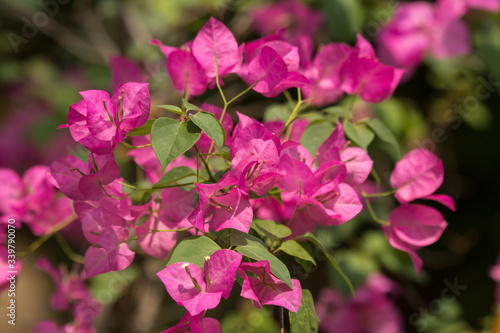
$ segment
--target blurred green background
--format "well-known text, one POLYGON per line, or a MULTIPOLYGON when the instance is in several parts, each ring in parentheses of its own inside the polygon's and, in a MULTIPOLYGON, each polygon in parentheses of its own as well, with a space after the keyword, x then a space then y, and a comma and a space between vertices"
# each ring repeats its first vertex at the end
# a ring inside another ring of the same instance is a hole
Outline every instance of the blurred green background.
MULTIPOLYGON (((391 99, 381 104, 366 107, 386 123, 397 137, 403 152, 419 146, 430 149, 444 161, 445 179, 439 192, 451 195, 456 201, 457 213, 441 210, 450 224, 439 242, 418 252, 424 263, 424 271, 418 280, 406 254, 391 248, 376 226, 364 215, 342 227, 322 230, 318 233, 355 283, 361 284, 370 272, 381 271, 401 285, 401 293, 394 298, 401 312, 407 332, 480 332, 490 327, 494 311, 494 283, 487 273, 500 252, 500 118, 498 113, 500 76, 500 16, 474 10, 465 17, 473 37, 473 53, 459 59, 441 60, 426 59, 409 82, 400 85, 391 99), (448 280, 468 287, 452 302, 435 306, 448 280), (418 314, 419 322, 412 321, 414 312, 418 314)), ((115 55, 123 55, 140 64, 150 82, 153 104, 179 104, 180 96, 173 88, 165 70, 165 60, 158 48, 148 43, 155 38, 168 45, 178 46, 193 37, 211 15, 223 21, 234 33, 238 42, 259 38, 252 30, 248 10, 268 1, 211 0, 87 1, 31 1, 1 0, 0 5, 0 166, 12 168, 21 173, 33 164, 49 164, 60 156, 80 153, 67 132, 55 128, 66 121, 68 106, 79 100, 78 91, 91 89, 110 90, 109 57, 115 55)), ((183 314, 169 298, 154 274, 163 266, 152 260, 136 260, 133 266, 123 273, 112 273, 93 279, 92 288, 98 294, 113 289, 103 300, 107 303, 98 322, 98 332, 144 332, 164 330, 183 314), (131 283, 136 277, 143 282, 131 283)), ((342 41, 353 45, 357 31, 373 42, 378 29, 394 10, 396 2, 360 0, 316 0, 306 2, 322 11, 326 19, 322 31, 315 38, 316 45, 333 41, 342 41)), ((33 268, 33 261, 42 253, 66 262, 56 242, 51 240, 37 252, 26 259, 19 281, 18 324, 14 329, 1 320, 1 332, 29 332, 37 320, 57 318, 63 323, 67 316, 50 310, 48 305, 53 286, 48 277, 33 268)), ((232 296, 234 306, 208 312, 214 318, 223 318, 223 327, 229 332, 277 332, 276 315, 270 307, 257 311, 247 302, 236 302, 232 296)), ((316 295, 322 287, 332 286, 343 288, 343 283, 326 263, 322 263, 302 284, 316 295)), ((381 142, 376 141, 368 147, 378 173, 385 176, 392 170, 395 160, 391 150, 381 142)), ((261 118, 270 102, 251 92, 231 108, 261 118)), ((231 93, 241 91, 244 86, 238 78, 230 78, 225 89, 231 93)), ((20 243, 26 246, 35 239, 26 227, 19 231, 20 243)), ((219 103, 216 92, 210 91, 193 102, 219 103)), ((376 207, 381 214, 389 212, 395 203, 383 201, 376 207)), ((118 152, 120 162, 126 169, 129 161, 123 153, 118 152)), ((74 242, 75 251, 85 251, 85 245, 74 242)), ((8 298, 2 292, 1 305, 8 298)), ((284 99, 279 97, 273 102, 283 103, 284 99)), ((124 172, 133 179, 133 171, 124 172)))

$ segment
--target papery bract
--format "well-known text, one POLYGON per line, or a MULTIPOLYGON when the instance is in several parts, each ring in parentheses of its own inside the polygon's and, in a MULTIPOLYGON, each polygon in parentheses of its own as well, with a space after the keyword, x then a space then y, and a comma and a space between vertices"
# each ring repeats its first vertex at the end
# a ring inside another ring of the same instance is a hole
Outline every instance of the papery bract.
POLYGON ((241 61, 238 45, 232 33, 224 24, 212 17, 198 33, 193 42, 192 49, 193 54, 204 70, 207 77, 215 79, 216 75, 220 78, 237 70, 241 61))
POLYGON ((395 196, 400 203, 407 203, 415 199, 424 197, 433 193, 439 188, 443 181, 443 168, 441 160, 428 150, 422 149, 414 149, 405 155, 396 165, 391 175, 390 180, 391 184, 396 190, 395 196))
POLYGON ((193 333, 223 333, 219 322, 215 319, 207 317, 204 318, 202 313, 201 313, 192 317, 188 311, 183 317, 175 326, 160 333, 183 333, 189 331, 189 330, 193 333))
POLYGON ((291 279, 292 283, 293 289, 272 274, 271 275, 269 262, 266 260, 252 263, 242 263, 238 271, 238 275, 244 279, 240 296, 253 300, 255 305, 259 308, 263 305, 269 305, 282 306, 292 312, 297 312, 301 304, 302 292, 300 282, 295 279, 291 279), (246 273, 251 273, 256 276, 249 275, 246 273))
POLYGON ((215 252, 205 260, 205 264, 204 271, 199 267, 194 264, 185 262, 180 262, 172 264, 157 273, 172 298, 180 305, 184 306, 188 311, 191 316, 196 316, 205 310, 214 308, 219 304, 221 297, 228 298, 234 282, 236 271, 242 259, 242 255, 232 250, 223 249, 215 252))
POLYGON ((412 246, 419 247, 427 246, 436 242, 440 237, 447 225, 441 213, 434 208, 418 204, 409 204, 407 205, 402 205, 393 210, 389 217, 389 223, 394 232, 394 235, 404 242, 412 246))

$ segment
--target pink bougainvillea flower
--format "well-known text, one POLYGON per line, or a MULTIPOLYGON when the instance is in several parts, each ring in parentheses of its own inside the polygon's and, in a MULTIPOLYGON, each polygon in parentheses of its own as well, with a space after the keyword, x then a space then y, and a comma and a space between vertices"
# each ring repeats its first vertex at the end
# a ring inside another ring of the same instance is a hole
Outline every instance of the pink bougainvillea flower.
POLYGON ((53 196, 51 203, 39 212, 30 220, 26 220, 35 236, 42 236, 51 233, 54 226, 64 221, 73 220, 75 219, 73 209, 72 201, 68 198, 64 196, 53 196))
POLYGON ((191 191, 184 191, 177 188, 170 188, 162 191, 161 198, 161 204, 153 197, 150 203, 142 206, 135 206, 134 215, 138 218, 145 216, 148 220, 135 227, 136 234, 139 238, 139 244, 146 253, 152 256, 164 260, 167 255, 175 246, 177 239, 178 232, 151 232, 151 230, 174 230, 192 226, 187 220, 187 216, 191 213, 195 194, 191 191))
POLYGON ((192 49, 192 41, 185 44, 180 48, 177 48, 163 45, 159 40, 153 40, 149 43, 153 45, 159 46, 162 52, 165 56, 167 60, 166 67, 175 89, 184 94, 185 92, 189 96, 197 96, 204 93, 210 80, 210 78, 206 76, 205 72, 198 60, 193 56, 192 49))
POLYGON ((459 19, 466 13, 466 1, 441 0, 435 5, 421 1, 403 4, 398 7, 393 17, 381 30, 377 38, 379 53, 382 61, 387 64, 401 68, 411 69, 417 66, 423 59, 426 53, 430 53, 434 57, 442 59, 467 54, 470 50, 470 40, 468 27, 459 19))
POLYGON ((71 134, 74 140, 80 143, 93 152, 97 154, 108 154, 121 142, 132 129, 142 126, 149 117, 150 107, 150 97, 147 83, 141 83, 129 82, 118 87, 114 95, 111 98, 106 91, 90 90, 80 92, 84 100, 70 106, 68 117, 68 126, 71 134))
POLYGON ((297 312, 301 304, 302 292, 300 282, 295 279, 291 279, 292 283, 293 289, 276 277, 270 271, 270 266, 267 260, 251 263, 242 263, 238 269, 238 275, 244 279, 240 296, 253 300, 255 306, 259 308, 263 305, 269 305, 282 306, 292 312, 297 312), (248 273, 254 274, 249 275, 248 273))
POLYGON ((404 70, 385 65, 379 62, 371 45, 358 33, 358 39, 355 47, 343 64, 340 73, 342 82, 341 87, 347 94, 358 94, 364 101, 378 103, 386 99, 392 95, 400 80, 404 72, 404 70))
POLYGON ((434 208, 428 206, 417 204, 409 204, 399 206, 390 214, 389 223, 394 232, 394 236, 407 244, 417 247, 427 246, 434 243, 439 239, 447 225, 447 223, 441 213, 434 208))
POLYGON ((227 228, 233 228, 245 232, 249 231, 253 217, 253 214, 248 195, 240 190, 237 186, 238 181, 231 172, 227 172, 224 176, 218 183, 212 184, 196 184, 195 190, 199 195, 199 201, 193 212, 189 215, 188 220, 191 224, 201 231, 206 232, 207 230, 205 222, 206 218, 212 216, 209 222, 211 230, 218 231, 227 228))
POLYGON ((90 200, 95 201, 101 199, 103 195, 103 186, 109 184, 119 177, 120 173, 120 169, 116 163, 113 154, 101 155, 95 155, 90 152, 88 164, 71 155, 63 157, 52 163, 48 177, 51 182, 55 186, 69 198, 75 200, 90 200))
POLYGON ((418 204, 409 204, 405 205, 401 205, 392 212, 389 217, 389 226, 384 226, 383 229, 392 247, 408 252, 415 266, 417 274, 419 274, 422 266, 422 262, 415 251, 420 248, 431 244, 435 242, 439 239, 447 225, 441 213, 434 208, 418 204))
POLYGON ((391 175, 390 180, 391 184, 396 190, 395 197, 401 203, 407 203, 415 199, 428 196, 435 192, 441 185, 443 181, 443 166, 441 160, 428 150, 422 149, 414 149, 405 155, 396 165, 391 175))
POLYGON ((274 33, 282 28, 288 28, 288 35, 293 40, 302 35, 314 36, 321 26, 323 21, 322 12, 304 5, 301 1, 281 1, 277 3, 266 6, 260 6, 252 10, 250 14, 253 21, 254 27, 261 35, 268 35, 274 33))
POLYGON ((328 105, 333 103, 340 99, 344 92, 341 88, 341 82, 340 71, 344 63, 348 58, 351 52, 351 47, 342 43, 331 43, 320 47, 312 63, 304 69, 303 74, 310 80, 310 85, 305 85, 302 90, 305 98, 310 99, 313 105, 322 106, 328 105))
POLYGON ((341 152, 340 157, 344 163, 346 167, 346 175, 343 181, 349 184, 354 185, 361 185, 368 177, 372 169, 373 163, 372 159, 369 156, 363 149, 355 147, 347 147, 341 152))
POLYGON ((129 249, 128 244, 125 242, 129 235, 128 229, 120 226, 109 226, 104 228, 98 239, 97 246, 92 246, 86 251, 84 266, 86 274, 86 278, 112 271, 119 271, 128 267, 134 259, 135 253, 129 249))
POLYGON ((240 122, 233 133, 233 142, 230 153, 232 159, 231 164, 231 170, 234 175, 240 182, 239 188, 246 193, 252 191, 258 195, 265 195, 277 182, 281 178, 283 173, 280 169, 280 156, 281 144, 278 138, 267 130, 263 125, 242 114, 238 113, 240 122))
POLYGON ((192 53, 203 69, 207 78, 223 77, 238 70, 241 63, 241 54, 239 51, 237 42, 232 33, 223 23, 212 17, 211 17, 198 33, 193 42, 192 47, 192 53))
POLYGON ((192 317, 188 311, 183 317, 175 326, 160 333, 182 333, 186 332, 199 333, 222 333, 221 325, 217 320, 209 317, 204 318, 202 313, 192 317))
POLYGON ((214 308, 219 304, 221 297, 227 299, 232 289, 237 270, 242 260, 242 255, 234 251, 226 249, 215 251, 210 257, 205 258, 204 270, 194 264, 187 262, 180 262, 172 264, 157 273, 172 298, 180 305, 185 307, 191 316, 195 316, 201 313, 205 310, 214 308))
POLYGON ((315 303, 316 312, 320 320, 320 327, 322 332, 331 333, 339 332, 338 328, 341 327, 343 332, 348 333, 397 333, 401 332, 404 326, 402 316, 397 307, 387 294, 394 289, 392 282, 379 274, 368 277, 367 284, 356 290, 356 297, 345 298, 339 291, 331 289, 321 289, 318 299, 315 303))

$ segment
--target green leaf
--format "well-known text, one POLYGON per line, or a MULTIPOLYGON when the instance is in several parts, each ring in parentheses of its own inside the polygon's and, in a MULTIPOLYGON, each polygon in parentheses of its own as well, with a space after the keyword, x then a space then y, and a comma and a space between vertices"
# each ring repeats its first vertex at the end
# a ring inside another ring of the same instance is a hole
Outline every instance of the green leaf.
POLYGON ((179 115, 182 116, 184 115, 183 111, 178 107, 174 105, 158 105, 155 107, 161 108, 179 115))
POLYGON ((285 240, 278 249, 292 256, 297 257, 304 260, 312 262, 314 264, 316 264, 315 260, 302 244, 295 240, 285 240))
POLYGON ((290 311, 289 313, 290 325, 291 333, 318 332, 318 329, 320 321, 315 311, 314 300, 310 291, 306 289, 302 289, 302 294, 301 305, 296 313, 290 311))
POLYGON ((380 140, 389 143, 393 147, 396 152, 398 157, 400 157, 401 153, 399 145, 397 139, 387 126, 379 119, 369 119, 362 121, 370 127, 380 140))
POLYGON ((216 251, 221 249, 219 245, 206 236, 192 236, 183 240, 177 245, 173 251, 169 261, 168 260, 167 266, 178 262, 189 262, 195 264, 203 269, 204 261, 205 261, 204 257, 212 254, 216 251))
POLYGON ((190 103, 184 99, 182 99, 183 104, 186 109, 186 111, 202 111, 195 105, 190 103))
POLYGON ((226 134, 221 124, 217 120, 213 114, 205 112, 200 112, 198 113, 192 114, 189 116, 190 120, 194 122, 208 137, 212 139, 219 148, 223 146, 226 139, 226 134))
POLYGON ((330 262, 338 272, 347 284, 352 295, 354 296, 354 290, 353 286, 351 282, 331 255, 327 250, 321 243, 317 237, 313 234, 309 232, 308 232, 302 236, 297 237, 294 239, 302 239, 302 238, 306 239, 310 241, 318 247, 325 255, 330 262))
POLYGON ((362 124, 354 125, 348 122, 344 124, 343 128, 346 134, 353 142, 366 151, 368 146, 374 138, 374 134, 366 125, 362 124))
POLYGON ((500 56, 500 24, 492 19, 488 19, 482 21, 476 34, 475 35, 476 43, 478 48, 478 52, 484 62, 493 74, 493 75, 497 80, 500 79, 500 64, 498 60, 500 56))
POLYGON ((151 133, 151 129, 153 124, 156 120, 157 119, 148 119, 145 124, 141 126, 130 131, 127 135, 129 137, 134 136, 138 136, 147 135, 151 133))
POLYGON ((173 186, 181 186, 186 185, 192 183, 196 181, 196 172, 192 169, 188 167, 184 166, 180 166, 172 169, 167 172, 158 182, 153 185, 153 189, 163 188, 173 186))
POLYGON ((326 108, 322 110, 321 111, 326 113, 332 116, 336 119, 340 118, 338 117, 352 119, 352 113, 347 107, 341 106, 332 106, 326 108))
POLYGON ((161 164, 163 170, 165 170, 166 166, 175 159, 180 156, 193 146, 197 142, 201 135, 201 129, 192 122, 180 122, 177 120, 169 118, 160 118, 152 125, 151 138, 152 147, 157 157, 161 164))
POLYGON ((291 279, 288 269, 284 263, 269 252, 267 248, 261 240, 251 235, 240 232, 236 230, 231 230, 231 247, 236 245, 235 250, 239 253, 247 257, 258 261, 263 260, 267 260, 269 263, 271 272, 278 278, 292 288, 291 279))
POLYGON ((255 225, 264 235, 270 239, 271 245, 277 240, 284 238, 291 235, 291 230, 286 226, 282 224, 277 224, 276 222, 268 220, 261 220, 255 219, 254 221, 255 225))
POLYGON ((334 129, 334 127, 329 123, 323 121, 316 123, 312 123, 307 127, 302 136, 300 142, 303 147, 313 156, 315 155, 318 149, 323 142, 330 136, 334 129))
POLYGON ((238 230, 231 230, 230 237, 230 241, 231 247, 236 246, 261 246, 265 248, 267 251, 267 248, 262 240, 254 236, 247 233, 242 232, 238 230))

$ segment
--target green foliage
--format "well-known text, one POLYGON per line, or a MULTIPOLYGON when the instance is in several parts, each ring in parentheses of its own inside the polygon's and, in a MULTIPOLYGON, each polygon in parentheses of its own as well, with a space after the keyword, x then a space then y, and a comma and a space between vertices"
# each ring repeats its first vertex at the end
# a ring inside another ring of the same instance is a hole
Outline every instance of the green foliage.
POLYGON ((189 262, 195 264, 203 269, 203 266, 205 261, 204 257, 212 254, 216 251, 221 249, 221 247, 208 237, 204 236, 192 236, 183 240, 175 247, 169 260, 167 266, 174 263, 181 262, 189 262))
POLYGON ((190 120, 198 126, 208 137, 212 139, 219 148, 223 146, 226 139, 226 134, 222 126, 212 113, 200 112, 198 113, 192 114, 189 116, 190 120))
POLYGON ((177 120, 169 118, 160 118, 152 125, 151 136, 151 141, 153 149, 164 171, 168 164, 176 158, 180 156, 193 146, 197 142, 201 135, 201 129, 192 122, 180 122, 177 120))
POLYGON ((296 313, 292 312, 289 312, 289 316, 290 322, 291 333, 313 332, 317 332, 319 325, 320 321, 316 314, 314 304, 314 300, 310 291, 306 289, 302 289, 302 297, 301 304, 299 309, 296 313))
POLYGON ((347 137, 351 139, 353 143, 357 144, 358 146, 362 148, 366 151, 369 145, 373 140, 375 136, 373 132, 366 125, 362 124, 358 124, 354 125, 348 122, 344 124, 343 128, 347 137))
POLYGON ((172 105, 159 105, 155 106, 158 107, 176 114, 182 116, 184 115, 183 111, 178 106, 172 105))

